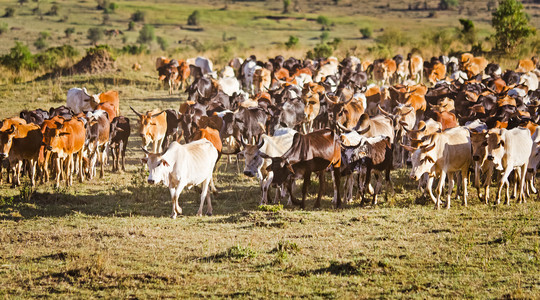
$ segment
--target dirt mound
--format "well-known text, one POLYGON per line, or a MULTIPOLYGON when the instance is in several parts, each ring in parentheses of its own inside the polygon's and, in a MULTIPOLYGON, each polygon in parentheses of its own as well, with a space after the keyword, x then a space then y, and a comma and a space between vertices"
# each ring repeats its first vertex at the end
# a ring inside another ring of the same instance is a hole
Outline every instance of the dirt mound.
POLYGON ((71 67, 66 69, 64 73, 71 74, 79 74, 88 73, 90 74, 106 72, 115 70, 116 68, 115 62, 108 51, 104 49, 93 49, 93 51, 88 51, 87 55, 80 61, 71 67))

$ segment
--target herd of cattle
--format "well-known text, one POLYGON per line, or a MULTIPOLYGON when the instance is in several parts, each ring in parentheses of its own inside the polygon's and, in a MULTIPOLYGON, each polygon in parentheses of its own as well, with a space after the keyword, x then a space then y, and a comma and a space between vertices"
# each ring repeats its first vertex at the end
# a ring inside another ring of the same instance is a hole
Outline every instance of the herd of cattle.
MULTIPOLYGON (((435 56, 428 61, 416 54, 372 61, 361 61, 355 57, 348 57, 341 61, 334 57, 318 60, 277 57, 262 62, 253 56, 246 59, 234 58, 218 75, 209 59, 199 57, 185 61, 160 57, 155 61, 159 79, 168 85, 170 95, 184 86, 189 98, 178 109, 154 110, 142 113, 131 107, 139 122, 138 130, 149 171, 148 183, 155 184, 162 182, 169 187, 173 206, 172 218, 181 213, 177 198, 185 187, 202 184, 199 215, 207 199, 207 213, 212 214, 209 191, 215 191, 212 174, 221 155, 242 155, 245 159, 244 175, 259 178, 262 192, 261 204, 268 203, 270 186, 276 188, 274 203, 283 198, 303 208, 312 173, 318 173, 320 185, 315 207, 319 206, 324 191, 325 171, 331 171, 335 206, 342 206, 340 189, 346 202, 352 201, 355 186, 364 203, 367 192, 372 194, 374 205, 385 181, 387 194, 393 192, 390 170, 412 164, 411 177, 439 208, 444 186, 448 182, 446 207, 450 208, 450 201, 455 179, 466 206, 468 194, 468 180, 470 175, 481 199, 488 204, 492 180, 497 182, 497 204, 504 188, 508 205, 511 192, 521 203, 535 190, 534 183, 540 159, 540 134, 538 129, 540 98, 538 87, 539 65, 536 57, 519 61, 515 70, 502 71, 499 65, 465 52, 458 57, 435 56), (303 179, 302 201, 293 196, 294 179, 303 179), (372 187, 371 172, 376 178, 372 187), (341 189, 341 176, 346 184, 341 189)), ((126 146, 131 129, 129 119, 120 115, 118 94, 115 90, 91 96, 85 89, 73 88, 68 91, 66 105, 48 110, 21 111, 20 117, 4 119, 0 124, 0 157, 8 167, 8 181, 19 185, 21 173, 26 170, 34 185, 37 172, 41 181, 48 180, 50 172, 54 172, 57 187, 62 177, 69 186, 75 173, 80 181, 95 176, 98 162, 103 176, 109 150, 113 158, 113 171, 119 171, 119 160, 124 170, 126 146)))

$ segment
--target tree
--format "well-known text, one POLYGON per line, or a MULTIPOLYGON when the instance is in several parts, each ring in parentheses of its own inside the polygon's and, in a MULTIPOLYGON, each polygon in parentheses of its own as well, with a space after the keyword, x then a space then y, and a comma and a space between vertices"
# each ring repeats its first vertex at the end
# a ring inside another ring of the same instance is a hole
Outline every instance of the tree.
POLYGON ((93 27, 95 28, 89 28, 88 30, 87 37, 94 45, 98 44, 96 43, 103 38, 104 34, 103 30, 101 28, 93 27))
POLYGON ((187 23, 187 25, 194 26, 198 26, 200 23, 200 12, 197 10, 196 10, 192 12, 188 18, 187 23))
POLYGON ((139 10, 136 11, 136 12, 132 14, 131 19, 132 21, 137 22, 143 22, 145 18, 145 13, 139 10))
POLYGON ((137 40, 138 43, 143 44, 148 44, 152 42, 155 38, 154 29, 153 25, 145 24, 141 30, 139 32, 139 36, 137 40))
POLYGON ((319 15, 316 20, 317 22, 317 23, 322 25, 322 29, 320 30, 330 30, 330 27, 331 23, 329 19, 325 16, 319 15))
POLYGON ((286 45, 287 49, 290 49, 294 47, 298 44, 299 40, 299 38, 295 36, 289 36, 289 40, 285 43, 285 47, 286 45))
POLYGON ((496 45, 496 48, 507 53, 511 52, 524 39, 535 34, 535 29, 529 25, 528 15, 523 10, 523 6, 518 0, 499 0, 499 6, 496 11, 492 13, 492 26, 496 31, 494 36, 496 45))
POLYGON ((5 13, 3 17, 10 17, 14 16, 15 10, 13 7, 6 7, 5 9, 5 13))
POLYGON ((473 21, 472 21, 468 19, 459 19, 460 24, 463 26, 460 33, 462 40, 467 43, 473 45, 476 41, 477 40, 476 36, 476 32, 473 21))
POLYGON ((75 28, 73 27, 69 27, 65 29, 64 32, 66 36, 66 38, 70 38, 73 33, 75 32, 75 28))
POLYGON ((365 39, 371 38, 373 31, 371 27, 365 27, 360 29, 360 33, 362 34, 362 38, 365 39))

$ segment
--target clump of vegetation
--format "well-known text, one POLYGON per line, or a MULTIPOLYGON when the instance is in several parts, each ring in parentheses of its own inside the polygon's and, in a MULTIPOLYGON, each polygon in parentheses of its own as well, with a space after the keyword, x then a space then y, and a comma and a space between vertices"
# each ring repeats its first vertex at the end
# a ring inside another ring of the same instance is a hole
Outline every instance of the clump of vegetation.
POLYGON ((50 48, 43 52, 34 55, 33 56, 28 47, 20 42, 16 42, 15 46, 11 48, 9 53, 0 57, 0 64, 14 71, 19 72, 22 70, 27 70, 32 71, 40 69, 52 69, 57 68, 60 61, 66 58, 72 58, 78 55, 78 53, 76 49, 69 45, 65 45, 63 46, 50 48))
POLYGON ((130 31, 133 31, 135 28, 135 23, 134 21, 130 21, 128 24, 128 29, 126 30, 130 31))
POLYGON ((337 50, 338 46, 342 43, 342 39, 340 38, 335 38, 330 42, 328 42, 328 46, 329 45, 335 49, 333 50, 337 50))
POLYGON ((296 253, 300 251, 300 247, 295 243, 288 240, 281 240, 273 251, 276 252, 281 252, 296 253))
POLYGON ((362 34, 362 38, 364 39, 368 39, 372 37, 373 31, 371 27, 365 27, 360 29, 360 33, 362 34))
POLYGON ((287 48, 288 49, 294 48, 298 43, 299 42, 299 38, 295 36, 289 36, 289 40, 285 43, 285 45, 287 48))
POLYGON ((57 4, 53 4, 50 9, 46 14, 46 15, 51 16, 56 16, 58 15, 59 7, 57 4))
POLYGON ((320 37, 320 42, 323 43, 324 43, 328 40, 330 36, 329 32, 325 31, 323 31, 320 36, 319 39, 320 37))
POLYGON ((197 10, 195 10, 189 15, 187 21, 187 25, 194 26, 199 26, 200 24, 200 12, 197 10))
POLYGON ((94 45, 96 45, 98 41, 100 41, 104 36, 104 32, 102 28, 94 27, 93 28, 89 28, 87 33, 87 37, 91 42, 94 45))
POLYGON ((282 13, 285 14, 289 13, 289 9, 291 2, 291 0, 283 0, 283 9, 282 13))
POLYGON ((283 210, 283 205, 281 204, 277 204, 279 205, 259 205, 258 208, 259 211, 272 212, 276 213, 277 212, 283 210))
POLYGON ((48 43, 46 41, 50 36, 51 35, 47 32, 40 32, 38 39, 34 42, 34 46, 39 50, 41 50, 47 47, 48 47, 48 43))
POLYGON ((333 48, 329 45, 325 43, 322 43, 314 48, 314 49, 308 51, 306 55, 307 58, 311 59, 315 59, 326 58, 332 56, 333 52, 333 48))
POLYGON ((138 43, 145 44, 150 44, 155 38, 154 28, 153 26, 149 24, 145 24, 141 30, 139 32, 139 36, 137 40, 138 43))
POLYGON ((161 50, 165 51, 168 47, 168 43, 166 39, 160 36, 157 37, 157 42, 160 47, 161 50))
POLYGON ((65 29, 64 32, 66 36, 66 38, 70 38, 73 33, 75 32, 75 28, 73 27, 69 27, 65 29))
POLYGON ((379 44, 381 44, 389 48, 405 46, 409 39, 406 35, 405 33, 398 29, 394 28, 389 28, 384 31, 382 35, 377 38, 376 41, 379 44))
POLYGON ((15 13, 15 8, 11 7, 6 7, 5 10, 5 15, 4 13, 3 17, 13 17, 15 13))
POLYGON ((472 21, 468 19, 459 19, 460 24, 462 25, 462 29, 460 31, 461 39, 467 44, 474 45, 472 44, 476 43, 477 38, 476 36, 476 32, 473 21, 472 21))
POLYGON ((331 22, 326 16, 321 15, 319 16, 318 16, 316 20, 318 24, 322 25, 321 31, 322 30, 330 30, 331 22))
POLYGON ((145 13, 143 11, 137 10, 136 12, 131 15, 131 20, 135 22, 144 22, 145 18, 145 13))
POLYGON ((123 46, 120 50, 116 51, 118 52, 126 54, 137 55, 150 52, 146 45, 141 44, 139 45, 127 45, 123 46))
POLYGON ((512 52, 523 40, 530 36, 535 34, 535 29, 529 25, 529 20, 528 15, 524 12, 522 3, 516 0, 499 0, 499 6, 496 11, 492 14, 492 25, 496 31, 494 36, 496 48, 506 53, 512 52))
POLYGON ((113 2, 112 2, 104 9, 104 13, 108 14, 113 13, 118 9, 118 4, 117 4, 113 2))
POLYGON ((9 28, 8 29, 8 24, 6 23, 0 23, 0 35, 4 34, 4 33, 8 32, 9 28))
POLYGON ((459 1, 457 0, 440 0, 439 5, 439 9, 442 10, 448 10, 448 9, 457 7, 459 5, 459 1))

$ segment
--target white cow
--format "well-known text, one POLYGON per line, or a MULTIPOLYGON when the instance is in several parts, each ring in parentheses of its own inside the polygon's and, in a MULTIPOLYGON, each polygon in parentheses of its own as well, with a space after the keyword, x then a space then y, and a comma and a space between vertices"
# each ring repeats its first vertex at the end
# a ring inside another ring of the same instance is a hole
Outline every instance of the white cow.
MULTIPOLYGON (((273 137, 265 134, 261 135, 261 143, 258 145, 245 145, 245 148, 242 152, 245 158, 245 163, 244 174, 247 176, 252 177, 256 176, 260 181, 262 194, 260 205, 267 203, 268 191, 274 175, 272 171, 267 171, 267 167, 271 164, 271 159, 265 159, 261 157, 261 154, 273 157, 281 157, 285 152, 291 148, 294 136, 298 131, 288 128, 279 128, 273 137)), ((278 203, 279 192, 283 187, 278 187, 278 190, 276 191, 274 203, 278 203)))
MULTIPOLYGON (((518 198, 520 203, 525 201, 523 190, 528 165, 531 154, 533 143, 529 130, 524 128, 514 128, 509 130, 503 129, 493 129, 488 132, 487 143, 487 160, 491 161, 495 169, 503 173, 499 183, 497 197, 497 204, 500 203, 502 189, 506 184, 506 204, 509 205, 509 183, 508 178, 513 170, 516 170, 519 178, 519 187, 518 198)), ((486 197, 488 197, 489 190, 486 187, 486 197)), ((490 172, 485 180, 490 180, 490 172)))
POLYGON ((314 82, 319 82, 321 81, 323 77, 325 77, 337 74, 339 70, 338 65, 339 67, 339 63, 336 57, 331 57, 327 60, 328 62, 320 67, 314 79, 314 82))
POLYGON ((213 75, 215 75, 213 71, 213 63, 209 59, 204 57, 199 56, 195 58, 188 58, 185 62, 189 65, 194 65, 200 67, 203 74, 204 75, 209 73, 213 75))
POLYGON ((212 215, 212 208, 210 196, 208 193, 208 188, 212 181, 212 175, 218 156, 218 152, 211 142, 205 139, 201 139, 184 145, 179 145, 176 141, 172 143, 164 154, 154 153, 143 150, 148 155, 142 160, 147 163, 149 170, 148 183, 155 184, 162 182, 169 187, 172 203, 173 204, 171 218, 175 219, 178 214, 182 214, 182 210, 178 203, 178 199, 180 194, 185 187, 189 188, 195 185, 202 184, 201 199, 200 206, 197 215, 201 216, 205 198, 207 201, 207 214, 212 215))
POLYGON ((68 107, 76 114, 80 113, 84 111, 88 112, 89 111, 93 111, 99 103, 99 96, 96 103, 96 97, 93 95, 89 95, 85 87, 81 88, 73 88, 69 89, 67 93, 67 97, 66 106, 68 107))
POLYGON ((255 73, 255 71, 261 66, 257 66, 256 61, 252 60, 251 60, 244 62, 242 69, 243 79, 242 77, 244 88, 247 92, 251 93, 253 90, 253 77, 255 73))
POLYGON ((468 129, 461 127, 456 127, 445 131, 441 133, 434 133, 431 137, 431 143, 416 149, 407 146, 403 146, 409 151, 414 151, 412 157, 412 170, 410 175, 413 180, 419 180, 423 174, 428 173, 429 177, 427 186, 430 196, 435 203, 438 210, 440 207, 440 200, 447 175, 448 175, 448 184, 447 207, 449 210, 452 190, 454 185, 454 179, 453 174, 456 172, 461 172, 462 185, 463 189, 464 204, 466 207, 468 194, 467 187, 468 170, 472 160, 470 135, 468 129), (439 183, 437 189, 437 198, 433 195, 432 186, 435 177, 439 177, 439 183))
POLYGON ((240 91, 240 84, 238 80, 234 76, 232 77, 228 77, 220 78, 218 81, 222 91, 227 95, 232 97, 234 93, 239 93, 240 91))

